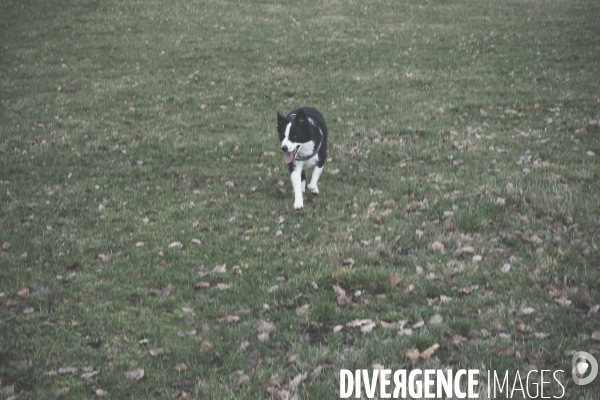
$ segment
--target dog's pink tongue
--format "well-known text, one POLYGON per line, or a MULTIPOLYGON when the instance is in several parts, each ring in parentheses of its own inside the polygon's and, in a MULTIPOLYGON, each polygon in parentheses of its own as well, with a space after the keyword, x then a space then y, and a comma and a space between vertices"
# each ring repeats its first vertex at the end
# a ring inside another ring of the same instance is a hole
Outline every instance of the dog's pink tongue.
POLYGON ((294 158, 294 153, 292 152, 287 152, 284 158, 285 163, 288 164, 292 162, 294 158))

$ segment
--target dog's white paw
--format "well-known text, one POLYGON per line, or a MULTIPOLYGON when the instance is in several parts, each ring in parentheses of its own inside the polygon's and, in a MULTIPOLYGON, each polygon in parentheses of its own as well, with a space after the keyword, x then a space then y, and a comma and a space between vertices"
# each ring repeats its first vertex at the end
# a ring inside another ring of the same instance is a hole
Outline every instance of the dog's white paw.
POLYGON ((317 186, 313 186, 309 185, 307 186, 309 190, 312 194, 317 195, 319 194, 319 191, 317 186))
POLYGON ((295 202, 294 204, 294 208, 295 210, 299 210, 303 209, 303 202, 295 202))

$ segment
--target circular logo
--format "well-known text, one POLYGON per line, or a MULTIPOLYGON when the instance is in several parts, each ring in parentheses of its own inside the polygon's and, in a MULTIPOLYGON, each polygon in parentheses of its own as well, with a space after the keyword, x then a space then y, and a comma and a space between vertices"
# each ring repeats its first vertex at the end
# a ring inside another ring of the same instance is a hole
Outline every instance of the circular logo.
POLYGON ((579 351, 574 354, 572 360, 572 377, 575 384, 580 385, 586 385, 590 383, 595 379, 598 374, 598 363, 593 355, 589 353, 583 351, 579 351), (587 377, 583 377, 589 368, 591 365, 591 369, 587 377))

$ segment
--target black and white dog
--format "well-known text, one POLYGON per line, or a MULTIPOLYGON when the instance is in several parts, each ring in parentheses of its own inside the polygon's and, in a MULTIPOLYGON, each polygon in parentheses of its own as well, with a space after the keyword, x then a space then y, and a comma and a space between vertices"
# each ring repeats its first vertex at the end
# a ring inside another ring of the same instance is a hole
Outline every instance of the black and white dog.
POLYGON ((302 194, 305 190, 306 184, 306 176, 304 170, 314 167, 310 183, 307 188, 315 195, 319 193, 317 184, 327 157, 327 128, 322 114, 315 108, 303 107, 291 112, 285 117, 278 113, 278 132, 281 143, 281 150, 285 153, 284 162, 288 165, 295 198, 294 209, 298 210, 303 208, 303 199, 302 194))

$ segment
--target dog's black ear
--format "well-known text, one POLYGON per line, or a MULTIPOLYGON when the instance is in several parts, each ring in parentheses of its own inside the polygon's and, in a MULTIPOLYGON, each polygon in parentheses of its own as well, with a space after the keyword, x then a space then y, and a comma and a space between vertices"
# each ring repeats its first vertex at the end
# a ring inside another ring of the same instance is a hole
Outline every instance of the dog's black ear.
POLYGON ((307 117, 304 111, 300 110, 297 114, 295 118, 295 123, 301 127, 304 131, 310 131, 310 129, 307 117))
POLYGON ((277 112, 278 122, 278 131, 280 132, 284 132, 286 128, 290 121, 279 113, 280 112, 277 112))

